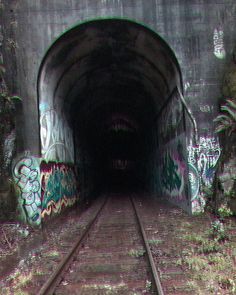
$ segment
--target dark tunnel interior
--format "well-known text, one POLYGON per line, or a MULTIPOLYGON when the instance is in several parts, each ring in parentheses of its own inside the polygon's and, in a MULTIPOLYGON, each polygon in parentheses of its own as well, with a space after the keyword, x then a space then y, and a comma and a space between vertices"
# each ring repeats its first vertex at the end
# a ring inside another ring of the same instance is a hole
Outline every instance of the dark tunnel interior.
POLYGON ((150 170, 149 163, 154 161, 153 156, 158 148, 157 127, 156 120, 163 106, 170 96, 174 88, 182 86, 181 73, 176 59, 171 49, 156 33, 141 25, 128 20, 116 19, 104 19, 91 21, 74 27, 57 39, 47 52, 40 69, 38 84, 39 102, 47 99, 54 109, 61 113, 73 131, 75 159, 82 190, 86 191, 101 192, 109 190, 125 190, 148 189, 148 181, 150 170))

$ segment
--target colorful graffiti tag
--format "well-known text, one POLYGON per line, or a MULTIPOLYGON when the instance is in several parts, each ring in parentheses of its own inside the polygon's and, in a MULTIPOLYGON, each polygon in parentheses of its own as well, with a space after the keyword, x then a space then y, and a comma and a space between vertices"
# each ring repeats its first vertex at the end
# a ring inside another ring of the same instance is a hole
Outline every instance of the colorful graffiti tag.
POLYGON ((194 146, 190 140, 190 144, 187 149, 188 149, 188 163, 193 165, 197 170, 202 181, 204 185, 208 186, 212 183, 214 175, 215 167, 221 153, 221 149, 216 139, 211 137, 209 138, 200 137, 199 142, 198 144, 194 146))
POLYGON ((45 160, 50 161, 72 162, 74 161, 73 139, 72 132, 68 125, 66 120, 61 117, 56 111, 52 109, 46 111, 41 103, 40 108, 41 113, 40 118, 40 132, 41 136, 42 156, 45 160))
POLYGON ((188 151, 189 176, 189 180, 191 188, 192 196, 191 201, 192 199, 192 205, 193 211, 203 211, 204 206, 205 204, 205 200, 203 195, 201 191, 201 186, 203 185, 208 187, 212 184, 216 167, 216 165, 221 153, 221 149, 218 142, 215 138, 211 137, 200 137, 199 141, 195 146, 190 139, 190 143, 187 149, 188 151))
POLYGON ((185 166, 183 162, 177 157, 179 156, 175 156, 169 152, 167 152, 164 156, 162 169, 161 180, 162 185, 166 193, 172 197, 174 197, 179 200, 185 199, 184 192, 184 180, 185 166))
POLYGON ((186 133, 183 114, 183 106, 177 87, 167 102, 165 107, 158 118, 158 144, 160 148, 159 153, 160 154, 158 162, 158 175, 159 173, 158 185, 160 185, 160 193, 161 193, 172 202, 180 206, 185 210, 190 211, 190 201, 188 189, 188 184, 186 148, 186 133))
POLYGON ((60 213, 63 207, 71 206, 75 203, 78 196, 78 192, 76 182, 75 174, 73 169, 71 166, 60 163, 48 162, 50 163, 42 162, 40 166, 41 176, 42 201, 42 212, 41 214, 43 219, 46 215, 50 215, 54 213, 60 213))
POLYGON ((19 206, 25 220, 31 224, 35 225, 39 225, 41 222, 41 211, 40 188, 40 179, 39 162, 37 158, 27 156, 22 158, 18 161, 14 167, 13 172, 13 176, 17 187, 19 191, 19 206))

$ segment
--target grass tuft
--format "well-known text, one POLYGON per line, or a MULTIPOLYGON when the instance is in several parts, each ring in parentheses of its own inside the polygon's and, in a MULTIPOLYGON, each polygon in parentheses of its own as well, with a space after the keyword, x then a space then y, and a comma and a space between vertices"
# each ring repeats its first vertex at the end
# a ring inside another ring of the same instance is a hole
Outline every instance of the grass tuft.
POLYGON ((140 250, 132 249, 128 252, 129 256, 130 256, 138 258, 144 256, 144 254, 147 252, 143 249, 138 249, 140 250))

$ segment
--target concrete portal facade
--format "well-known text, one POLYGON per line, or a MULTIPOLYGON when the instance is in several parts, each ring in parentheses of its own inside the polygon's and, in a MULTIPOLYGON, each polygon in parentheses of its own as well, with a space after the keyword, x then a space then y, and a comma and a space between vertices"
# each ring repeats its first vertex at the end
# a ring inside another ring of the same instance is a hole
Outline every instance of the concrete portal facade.
POLYGON ((98 189, 99 184, 109 173, 109 169, 101 171, 101 164, 107 159, 105 155, 110 151, 108 160, 118 168, 135 162, 135 176, 154 195, 163 195, 192 213, 204 208, 204 197, 201 190, 203 185, 211 186, 215 167, 221 151, 218 139, 215 134, 213 120, 217 116, 223 74, 232 54, 234 44, 236 13, 236 1, 188 0, 79 0, 61 1, 30 0, 14 1, 1 0, 1 29, 3 37, 3 58, 8 70, 7 81, 12 91, 22 97, 22 113, 16 117, 17 155, 13 162, 13 175, 19 195, 19 205, 24 219, 32 224, 38 224, 49 215, 60 212, 62 208, 74 204, 78 198, 85 198, 98 189), (115 131, 123 129, 134 140, 127 145, 128 153, 113 148, 116 140, 123 146, 124 134, 114 138, 115 131), (130 150, 135 150, 133 159, 130 150), (74 86, 74 93, 68 93, 74 86), (106 151, 102 150, 105 142, 106 151))

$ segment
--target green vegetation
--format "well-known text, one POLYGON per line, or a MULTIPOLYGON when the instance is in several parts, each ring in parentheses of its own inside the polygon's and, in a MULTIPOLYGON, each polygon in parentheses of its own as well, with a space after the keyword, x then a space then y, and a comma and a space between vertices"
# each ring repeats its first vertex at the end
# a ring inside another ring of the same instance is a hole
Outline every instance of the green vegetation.
POLYGON ((22 272, 18 270, 16 272, 11 275, 8 279, 9 281, 13 281, 14 284, 13 289, 13 290, 10 288, 3 288, 0 292, 0 294, 4 295, 13 294, 21 295, 25 295, 30 294, 21 289, 23 289, 29 285, 32 280, 33 276, 33 272, 32 271, 28 272, 22 272))
POLYGON ((4 176, 7 177, 11 174, 10 173, 9 162, 7 166, 6 161, 6 160, 4 152, 4 147, 5 141, 7 137, 15 127, 15 101, 18 101, 22 99, 19 96, 15 95, 11 95, 5 81, 4 76, 6 74, 6 70, 4 64, 3 66, 3 61, 0 53, 0 132, 1 136, 0 141, 0 178, 4 176))
POLYGON ((128 252, 129 256, 130 256, 138 258, 144 256, 144 254, 147 252, 143 249, 141 249, 135 250, 137 249, 132 249, 128 252))
POLYGON ((223 114, 219 114, 214 121, 217 123, 216 131, 217 133, 224 132, 226 135, 231 136, 233 132, 236 132, 236 98, 230 98, 232 99, 227 99, 225 104, 222 105, 220 109, 222 113, 223 114))
POLYGON ((51 250, 51 251, 45 253, 44 256, 47 257, 58 257, 59 256, 59 252, 55 250, 51 250))
POLYGON ((0 59, 0 86, 1 84, 0 91, 0 101, 5 107, 5 108, 0 110, 2 111, 0 112, 5 113, 13 109, 14 109, 14 101, 21 100, 21 99, 19 96, 15 95, 11 95, 6 84, 4 77, 6 70, 2 59, 0 59))
POLYGON ((182 252, 181 258, 176 261, 176 265, 180 266, 190 272, 190 279, 187 284, 198 294, 236 294, 236 265, 232 261, 232 256, 228 255, 228 253, 234 253, 235 243, 227 233, 227 229, 221 221, 217 220, 210 223, 210 228, 198 234, 190 233, 183 235, 180 239, 188 241, 188 248, 185 248, 182 252))
POLYGON ((149 240, 148 241, 149 245, 157 245, 163 242, 163 240, 159 239, 151 239, 149 240))
POLYGON ((226 71, 223 84, 222 93, 224 100, 220 107, 220 114, 215 118, 216 128, 215 130, 219 135, 222 147, 222 152, 218 162, 213 185, 213 191, 210 204, 214 212, 224 217, 236 214, 236 164, 235 160, 236 148, 236 90, 235 86, 236 78, 236 66, 235 62, 236 50, 235 46, 233 54, 233 58, 226 71))
POLYGON ((101 294, 107 295, 118 294, 126 292, 128 293, 128 289, 126 284, 122 282, 122 283, 112 285, 110 284, 97 284, 89 285, 91 284, 85 285, 84 284, 83 289, 87 291, 87 290, 91 290, 91 294, 93 294, 95 290, 97 290, 95 291, 101 290, 101 294))
POLYGON ((228 217, 233 215, 233 213, 230 208, 223 204, 219 207, 217 212, 220 217, 223 218, 228 217))
POLYGON ((146 289, 149 293, 150 292, 152 288, 152 284, 151 281, 147 280, 146 281, 146 289))
POLYGON ((216 220, 211 223, 211 227, 208 232, 209 232, 210 237, 211 237, 216 241, 224 241, 227 237, 227 236, 223 223, 218 220, 216 220))

